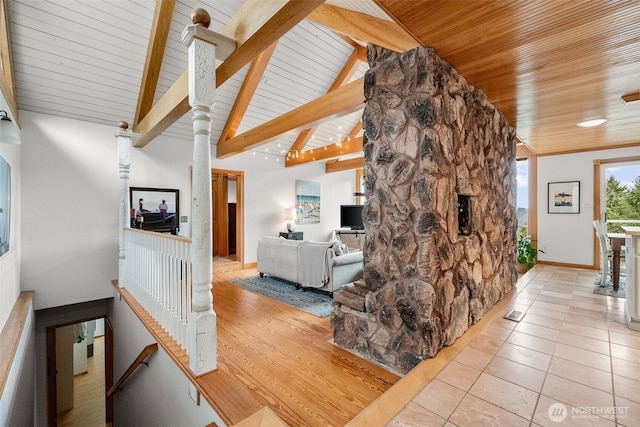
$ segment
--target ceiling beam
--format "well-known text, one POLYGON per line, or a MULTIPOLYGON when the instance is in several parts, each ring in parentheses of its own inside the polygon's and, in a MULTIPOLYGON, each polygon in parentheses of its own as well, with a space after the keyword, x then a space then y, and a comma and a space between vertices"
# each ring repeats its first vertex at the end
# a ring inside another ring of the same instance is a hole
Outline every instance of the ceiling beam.
MULTIPOLYGON (((237 48, 216 70, 216 87, 220 86, 261 52, 266 49, 299 23, 315 8, 325 0, 290 0, 279 9, 281 2, 257 0, 247 0, 236 14, 222 30, 222 34, 237 41, 237 48)), ((188 75, 186 70, 138 125, 134 130, 142 136, 133 145, 137 147, 143 147, 191 109, 188 103, 188 75)))
POLYGON ((263 26, 281 9, 288 3, 288 0, 271 0, 267 2, 263 0, 247 0, 221 30, 222 34, 235 40, 239 45, 245 43, 254 34, 256 30, 263 26))
POLYGON ((357 49, 359 54, 360 54, 359 59, 363 62, 367 63, 368 61, 366 55, 366 48, 355 41, 351 38, 345 35, 339 33, 335 33, 336 35, 342 39, 348 44, 357 49))
POLYGON ((347 170, 362 168, 364 167, 364 157, 359 157, 351 159, 343 160, 338 160, 327 162, 325 166, 325 172, 328 173, 337 172, 347 170))
POLYGON ((385 48, 399 52, 403 52, 411 49, 421 44, 402 27, 394 22, 372 17, 368 15, 329 5, 322 5, 313 11, 307 18, 314 22, 327 27, 338 33, 363 42, 372 43, 385 48))
POLYGON ((1 68, 2 72, 0 76, 0 88, 7 102, 11 115, 19 128, 17 100, 16 100, 15 83, 13 73, 11 54, 9 25, 7 7, 7 0, 0 0, 0 48, 1 68))
POLYGON ((293 166, 318 160, 330 158, 362 151, 363 147, 362 137, 357 136, 362 129, 362 119, 357 122, 343 140, 338 143, 322 147, 316 148, 316 153, 314 156, 314 150, 308 150, 304 152, 289 152, 285 158, 285 167, 293 166), (337 147, 340 149, 334 152, 333 154, 329 148, 330 147, 337 147), (344 142, 344 151, 342 148, 344 142), (351 142, 355 140, 355 144, 351 142))
POLYGON ((259 54, 252 62, 238 94, 219 138, 219 142, 234 137, 241 121, 244 116, 257 87, 258 86, 266 68, 276 47, 278 42, 276 42, 259 54))
MULTIPOLYGON (((364 50, 361 46, 360 49, 355 49, 328 90, 327 93, 332 91, 339 87, 343 86, 348 80, 352 78, 354 74, 357 70, 360 64, 359 55, 359 51, 364 50)), ((295 153, 303 150, 311 137, 316 131, 317 127, 312 127, 301 132, 296 139, 289 150, 289 154, 295 153)))
POLYGON ((362 152, 363 148, 363 137, 357 137, 350 140, 345 140, 341 142, 322 147, 320 147, 289 155, 285 159, 285 166, 288 167, 317 161, 362 152))
POLYGON ((325 95, 231 139, 221 142, 217 148, 217 158, 223 158, 249 150, 266 144, 288 132, 297 132, 356 111, 364 107, 363 78, 360 78, 325 95))
POLYGON ((362 122, 361 118, 360 120, 358 120, 351 130, 347 135, 347 138, 355 138, 361 130, 363 130, 362 122))
POLYGON ((171 26, 175 4, 175 0, 157 0, 155 10, 147 52, 137 105, 133 123, 135 127, 140 121, 152 108, 164 56, 165 49, 167 42, 171 26))

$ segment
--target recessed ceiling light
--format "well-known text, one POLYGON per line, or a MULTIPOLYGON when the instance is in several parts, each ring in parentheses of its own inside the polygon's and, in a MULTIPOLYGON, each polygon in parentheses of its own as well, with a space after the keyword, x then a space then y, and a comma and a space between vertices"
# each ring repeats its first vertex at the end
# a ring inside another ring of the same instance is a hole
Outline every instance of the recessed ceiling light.
POLYGON ((599 118, 601 119, 594 119, 585 121, 578 123, 577 122, 577 126, 584 127, 591 127, 598 126, 608 121, 605 119, 599 118))

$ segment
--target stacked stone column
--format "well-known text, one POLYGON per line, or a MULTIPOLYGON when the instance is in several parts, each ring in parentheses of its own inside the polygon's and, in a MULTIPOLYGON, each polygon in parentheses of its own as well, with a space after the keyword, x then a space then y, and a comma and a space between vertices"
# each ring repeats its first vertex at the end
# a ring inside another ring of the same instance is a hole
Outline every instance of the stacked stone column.
POLYGON ((481 91, 470 85, 430 48, 419 48, 400 54, 370 45, 367 50, 370 68, 365 77, 366 108, 363 114, 366 200, 364 212, 366 239, 365 245, 364 280, 335 294, 332 319, 335 343, 402 372, 407 372, 422 360, 434 356, 441 347, 451 344, 511 289, 516 282, 515 255, 517 221, 516 206, 515 131, 481 91), (460 235, 458 224, 458 195, 468 196, 470 202, 469 235, 460 235))

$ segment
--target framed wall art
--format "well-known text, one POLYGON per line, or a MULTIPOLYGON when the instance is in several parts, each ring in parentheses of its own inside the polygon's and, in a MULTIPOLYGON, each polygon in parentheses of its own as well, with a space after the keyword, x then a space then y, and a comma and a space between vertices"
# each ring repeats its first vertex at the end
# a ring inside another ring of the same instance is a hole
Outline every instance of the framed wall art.
POLYGON ((298 225, 320 223, 320 182, 315 182, 296 180, 296 224, 298 225))
POLYGON ((179 221, 179 190, 175 189, 147 188, 139 187, 130 187, 131 227, 153 231, 176 234, 179 221))
POLYGON ((548 182, 548 214, 580 214, 580 181, 568 181, 564 182, 548 182))

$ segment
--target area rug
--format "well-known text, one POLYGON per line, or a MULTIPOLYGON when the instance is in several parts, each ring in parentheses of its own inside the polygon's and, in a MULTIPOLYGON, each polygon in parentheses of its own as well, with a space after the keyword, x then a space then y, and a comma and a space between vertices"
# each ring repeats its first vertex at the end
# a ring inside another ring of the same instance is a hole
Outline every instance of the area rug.
POLYGON ((618 298, 626 298, 626 284, 624 278, 620 278, 618 290, 616 291, 613 290, 613 282, 609 279, 604 286, 601 285, 600 280, 601 275, 597 275, 595 280, 593 292, 595 294, 615 297, 618 298))
POLYGON ((258 275, 244 278, 234 279, 230 280, 229 283, 247 290, 270 298, 319 317, 326 317, 330 315, 332 308, 332 300, 328 293, 311 288, 297 290, 294 283, 267 276, 261 277, 258 275))

